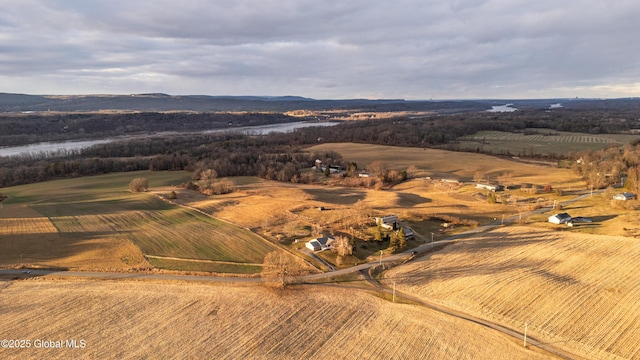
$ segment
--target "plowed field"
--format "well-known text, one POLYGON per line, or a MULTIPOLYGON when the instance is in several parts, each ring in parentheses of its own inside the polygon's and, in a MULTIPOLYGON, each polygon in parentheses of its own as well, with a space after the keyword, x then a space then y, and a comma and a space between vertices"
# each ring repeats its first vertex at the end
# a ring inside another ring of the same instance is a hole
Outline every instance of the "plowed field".
POLYGON ((589 358, 640 358, 640 243, 632 238, 578 234, 521 227, 500 229, 447 246, 441 251, 386 273, 387 281, 395 281, 398 289, 435 301, 452 308, 494 321, 523 332, 526 321, 530 335, 589 358))
POLYGON ((78 349, 56 348, 0 349, 0 357, 5 359, 30 358, 64 359, 73 358, 128 359, 153 358, 272 359, 542 359, 547 357, 531 349, 524 349, 521 343, 475 324, 447 316, 416 306, 391 303, 357 290, 330 288, 308 288, 279 294, 260 286, 246 287, 125 281, 119 282, 32 280, 0 283, 0 339, 59 340, 73 339, 86 341, 86 347, 78 349))

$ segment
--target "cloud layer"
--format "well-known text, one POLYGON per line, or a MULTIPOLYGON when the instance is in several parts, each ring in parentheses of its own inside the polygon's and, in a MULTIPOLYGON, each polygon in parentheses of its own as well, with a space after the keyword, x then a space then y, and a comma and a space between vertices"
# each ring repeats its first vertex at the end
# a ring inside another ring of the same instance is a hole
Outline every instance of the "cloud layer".
POLYGON ((248 95, 296 95, 320 98, 404 98, 409 99, 587 97, 617 97, 640 96, 640 25, 636 18, 640 11, 640 3, 634 0, 594 1, 454 0, 397 0, 393 2, 374 0, 325 1, 289 0, 179 1, 65 0, 0 0, 0 91, 39 94, 63 94, 164 92, 173 94, 248 95))

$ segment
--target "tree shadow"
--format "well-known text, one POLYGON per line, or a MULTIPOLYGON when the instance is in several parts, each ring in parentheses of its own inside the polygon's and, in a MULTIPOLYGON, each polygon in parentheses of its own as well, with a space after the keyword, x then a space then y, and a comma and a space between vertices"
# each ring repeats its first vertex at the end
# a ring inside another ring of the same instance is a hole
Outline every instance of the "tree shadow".
POLYGON ((306 193, 312 196, 314 200, 327 203, 345 205, 355 205, 357 202, 366 198, 366 193, 360 190, 344 188, 336 188, 328 189, 325 188, 321 189, 303 189, 306 193))
POLYGON ((398 205, 406 207, 414 207, 421 204, 426 203, 432 202, 432 200, 413 193, 397 193, 398 197, 398 205))

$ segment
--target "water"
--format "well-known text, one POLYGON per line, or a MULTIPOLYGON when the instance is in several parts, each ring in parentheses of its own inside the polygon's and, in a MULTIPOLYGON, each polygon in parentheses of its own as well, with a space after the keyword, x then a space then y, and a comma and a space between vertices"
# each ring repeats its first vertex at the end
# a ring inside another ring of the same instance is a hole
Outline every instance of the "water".
MULTIPOLYGON (((39 155, 55 154, 57 152, 71 150, 80 150, 94 145, 135 138, 139 138, 142 136, 124 136, 93 140, 71 141, 57 142, 45 142, 13 147, 0 147, 0 157, 4 157, 30 154, 39 155)), ((339 124, 338 122, 296 122, 292 123, 277 124, 243 127, 216 129, 199 132, 197 133, 209 133, 232 132, 251 135, 265 135, 271 133, 286 133, 294 131, 296 129, 315 126, 333 126, 339 124)), ((176 134, 174 133, 163 133, 166 134, 176 134)), ((162 133, 153 135, 161 135, 162 133)))
POLYGON ((518 110, 518 109, 513 107, 512 108, 513 104, 507 104, 503 105, 497 106, 492 106, 492 109, 486 111, 491 112, 513 112, 518 110))

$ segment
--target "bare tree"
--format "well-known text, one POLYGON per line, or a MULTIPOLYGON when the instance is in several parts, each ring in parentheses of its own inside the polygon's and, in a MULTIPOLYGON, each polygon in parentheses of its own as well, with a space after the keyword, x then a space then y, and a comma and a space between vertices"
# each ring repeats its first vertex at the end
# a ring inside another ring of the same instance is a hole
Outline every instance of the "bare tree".
POLYGON ((406 170, 407 177, 410 178, 415 178, 418 172, 418 168, 416 166, 412 165, 410 165, 406 170))
POLYGON ((200 172, 199 176, 202 186, 203 189, 207 189, 211 187, 212 183, 214 182, 217 177, 217 172, 213 169, 209 168, 204 170, 200 172))
POLYGON ((474 173, 473 180, 476 182, 482 182, 484 178, 485 174, 485 173, 481 171, 477 171, 474 173))
POLYGON ((129 184, 129 190, 132 192, 144 192, 148 190, 148 182, 146 178, 134 178, 129 184))
POLYGON ((334 251, 339 255, 337 256, 347 256, 352 254, 353 252, 353 247, 349 240, 346 236, 336 236, 334 241, 333 246, 334 251))
POLYGON ((283 251, 273 251, 266 255, 263 262, 263 268, 261 275, 263 282, 267 285, 282 289, 296 282, 296 278, 308 272, 308 267, 303 260, 288 253, 283 251))
POLYGON ((504 172, 497 177, 498 182, 502 185, 503 185, 507 188, 513 187, 514 183, 513 173, 509 172, 504 172))
POLYGON ((384 178, 385 175, 387 170, 386 166, 381 160, 377 160, 367 166, 367 170, 373 175, 378 178, 384 178))

